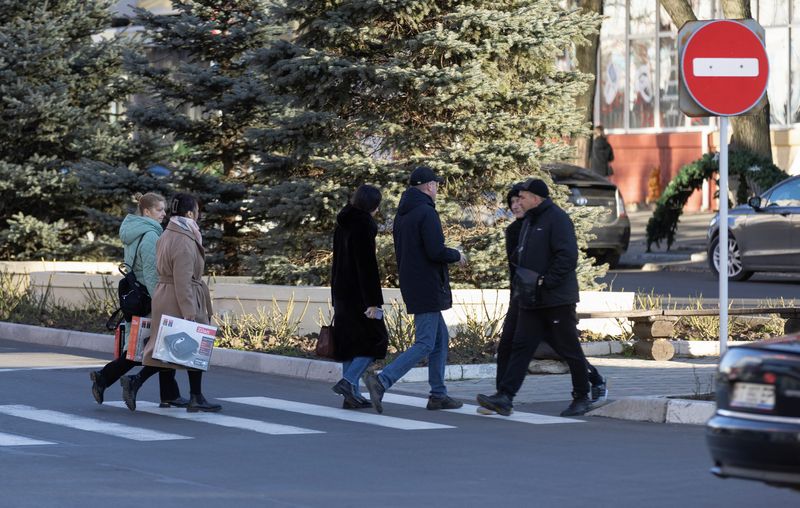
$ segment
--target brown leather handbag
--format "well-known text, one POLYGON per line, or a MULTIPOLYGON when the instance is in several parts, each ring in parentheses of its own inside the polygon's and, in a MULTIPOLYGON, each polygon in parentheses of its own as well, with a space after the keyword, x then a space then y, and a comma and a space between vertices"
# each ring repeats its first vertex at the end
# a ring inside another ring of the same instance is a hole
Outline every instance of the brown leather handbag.
POLYGON ((334 327, 333 322, 331 324, 322 326, 318 337, 315 349, 315 353, 318 357, 334 359, 335 350, 334 341, 334 327))

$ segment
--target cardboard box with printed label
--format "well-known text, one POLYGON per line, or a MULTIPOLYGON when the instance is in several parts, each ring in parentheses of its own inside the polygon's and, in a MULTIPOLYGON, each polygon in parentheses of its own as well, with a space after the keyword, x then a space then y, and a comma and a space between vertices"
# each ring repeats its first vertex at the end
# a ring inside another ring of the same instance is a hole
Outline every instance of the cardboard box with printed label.
POLYGON ((208 369, 217 331, 217 327, 211 325, 193 322, 170 316, 164 315, 161 320, 158 334, 154 348, 153 357, 159 360, 205 371, 208 369))
POLYGON ((137 316, 133 316, 131 322, 126 357, 129 360, 140 362, 142 361, 143 351, 145 345, 149 339, 151 334, 151 319, 137 316))

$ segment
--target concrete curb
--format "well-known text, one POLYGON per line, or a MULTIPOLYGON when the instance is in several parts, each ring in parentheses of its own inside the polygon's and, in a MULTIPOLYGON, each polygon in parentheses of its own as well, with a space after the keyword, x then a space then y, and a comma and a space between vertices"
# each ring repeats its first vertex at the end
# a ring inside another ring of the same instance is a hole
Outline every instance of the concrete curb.
POLYGON ((675 398, 670 398, 666 396, 648 396, 646 397, 627 397, 613 401, 587 413, 587 416, 596 416, 626 420, 663 423, 702 425, 713 416, 717 406, 714 402, 675 398))
MULTIPOLYGON (((341 363, 331 361, 292 357, 223 348, 214 348, 212 364, 216 366, 318 381, 335 382, 342 378, 341 363)), ((31 343, 83 349, 112 354, 114 341, 111 335, 65 330, 29 325, 4 322, 0 321, 0 337, 31 343)), ((445 381, 455 381, 473 379, 490 379, 496 377, 496 364, 470 364, 468 365, 447 365, 445 372, 445 381)), ((586 356, 599 356, 622 353, 622 344, 614 341, 581 343, 586 356)), ((418 367, 410 370, 399 382, 424 382, 428 380, 428 367, 418 367)))

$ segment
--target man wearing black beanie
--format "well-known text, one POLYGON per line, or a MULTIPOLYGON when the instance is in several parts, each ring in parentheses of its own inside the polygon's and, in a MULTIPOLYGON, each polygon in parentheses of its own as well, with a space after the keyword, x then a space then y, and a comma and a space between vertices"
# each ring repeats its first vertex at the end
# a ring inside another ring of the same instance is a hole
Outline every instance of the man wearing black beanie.
MULTIPOLYGON (((518 308, 516 328, 512 339, 510 355, 502 373, 498 370, 497 392, 490 396, 479 394, 476 399, 482 407, 502 415, 511 414, 513 399, 523 383, 530 362, 541 340, 545 339, 569 366, 573 382, 572 403, 560 415, 565 416, 579 416, 591 409, 590 386, 588 364, 580 346, 576 305, 579 300, 577 274, 578 246, 573 223, 567 214, 549 198, 549 190, 545 182, 539 179, 529 179, 519 187, 519 201, 525 212, 518 245, 512 256, 516 269, 512 285, 512 304, 518 308)), ((605 382, 595 369, 592 374, 593 380, 605 390, 605 382)))

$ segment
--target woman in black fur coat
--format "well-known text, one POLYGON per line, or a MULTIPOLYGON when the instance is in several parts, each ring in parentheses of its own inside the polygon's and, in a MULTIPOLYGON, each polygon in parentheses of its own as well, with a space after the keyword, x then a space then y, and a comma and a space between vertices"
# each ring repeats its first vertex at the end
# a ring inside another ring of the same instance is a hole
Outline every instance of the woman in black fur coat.
POLYGON ((376 252, 376 237, 378 228, 373 216, 377 213, 382 197, 380 192, 375 186, 361 185, 354 194, 350 202, 338 213, 333 245, 333 258, 331 287, 334 310, 334 343, 336 359, 343 363, 343 378, 331 389, 344 397, 343 407, 347 409, 368 408, 372 404, 360 394, 359 380, 374 359, 385 358, 388 344, 388 335, 383 319, 382 305, 383 301, 376 252))

